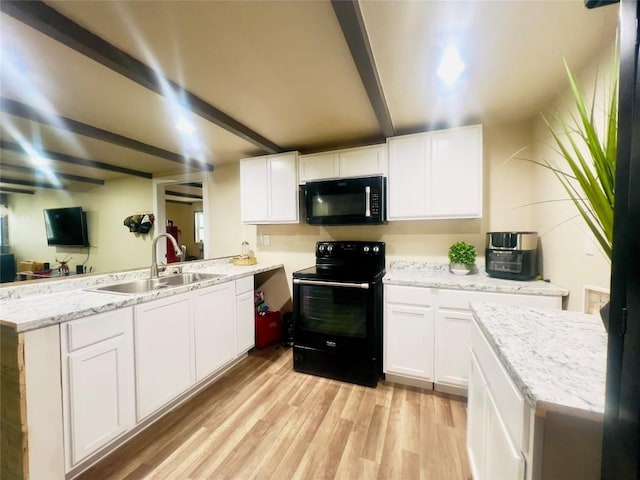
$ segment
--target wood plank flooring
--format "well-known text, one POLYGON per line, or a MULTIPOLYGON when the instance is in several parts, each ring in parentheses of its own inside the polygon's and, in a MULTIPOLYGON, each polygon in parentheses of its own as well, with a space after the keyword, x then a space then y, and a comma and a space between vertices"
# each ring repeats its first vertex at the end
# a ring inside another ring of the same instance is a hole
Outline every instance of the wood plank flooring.
POLYGON ((80 479, 255 479, 471 479, 465 447, 466 403, 460 399, 382 381, 374 389, 293 372, 291 350, 280 347, 272 347, 254 352, 207 389, 151 426, 111 455, 82 474, 80 479))

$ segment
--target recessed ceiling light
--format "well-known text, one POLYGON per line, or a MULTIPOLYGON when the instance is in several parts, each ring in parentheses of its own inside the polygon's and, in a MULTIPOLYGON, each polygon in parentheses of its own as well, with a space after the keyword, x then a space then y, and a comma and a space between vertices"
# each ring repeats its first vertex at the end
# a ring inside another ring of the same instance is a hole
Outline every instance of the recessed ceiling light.
POLYGON ((451 45, 446 48, 439 66, 437 70, 437 75, 448 85, 453 85, 465 68, 465 65, 462 61, 456 47, 451 45))
POLYGON ((30 161, 34 166, 41 167, 47 166, 49 163, 48 159, 40 155, 36 154, 33 154, 29 156, 30 160, 30 161))
POLYGON ((190 122, 183 116, 181 115, 178 120, 175 124, 177 129, 182 132, 188 134, 192 134, 195 130, 195 126, 190 122))

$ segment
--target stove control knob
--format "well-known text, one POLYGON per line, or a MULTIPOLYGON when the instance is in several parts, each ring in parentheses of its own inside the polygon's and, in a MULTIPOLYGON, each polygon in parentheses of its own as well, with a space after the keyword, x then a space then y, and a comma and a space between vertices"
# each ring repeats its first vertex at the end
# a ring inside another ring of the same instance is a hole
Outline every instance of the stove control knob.
POLYGON ((364 253, 368 253, 370 249, 369 246, 365 245, 363 248, 364 253))
POLYGON ((327 246, 327 252, 330 253, 332 252, 333 248, 333 247, 334 246, 331 245, 327 246))
POLYGON ((380 250, 378 246, 374 246, 373 248, 373 252, 377 254, 377 252, 378 254, 380 250))
POLYGON ((325 248, 325 245, 324 244, 320 244, 318 248, 319 252, 324 252, 325 248))

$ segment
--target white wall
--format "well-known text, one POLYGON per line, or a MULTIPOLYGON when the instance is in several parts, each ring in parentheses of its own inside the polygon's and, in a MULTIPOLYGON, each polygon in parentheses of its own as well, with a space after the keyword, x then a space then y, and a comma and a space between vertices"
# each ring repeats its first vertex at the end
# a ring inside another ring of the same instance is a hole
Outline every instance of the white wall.
POLYGON ((138 212, 152 212, 152 184, 150 180, 134 177, 121 179, 108 181, 104 185, 86 192, 68 192, 40 189, 33 195, 9 194, 9 226, 11 250, 17 261, 30 260, 50 263, 54 268, 57 258, 61 260, 69 256, 73 257, 69 263, 71 269, 75 271, 75 265, 83 263, 88 267, 93 267, 93 273, 136 268, 151 265, 151 239, 156 228, 145 235, 130 233, 128 228, 123 225, 124 218, 138 212), (90 248, 47 247, 43 212, 44 208, 79 206, 87 212, 88 231, 90 248))
POLYGON ((240 219, 239 162, 235 162, 217 167, 207 177, 209 197, 209 229, 207 234, 211 240, 211 251, 207 257, 214 258, 241 254, 241 243, 245 240, 249 242, 254 250, 256 246, 255 238, 256 227, 242 225, 240 219))
MULTIPOLYGON (((609 289, 611 268, 608 258, 593 239, 587 226, 553 172, 540 166, 534 169, 534 188, 533 201, 538 202, 533 209, 534 224, 542 236, 542 244, 545 276, 570 289, 568 310, 582 310, 584 302, 583 298, 584 286, 593 286, 609 289), (595 255, 586 255, 585 250, 591 244, 595 255)), ((612 50, 610 46, 605 46, 601 55, 597 56, 589 67, 580 73, 579 78, 582 91, 590 101, 592 97, 595 79, 597 78, 596 113, 596 123, 602 116, 602 106, 610 81, 612 50)), ((537 119, 533 127, 535 148, 532 157, 537 161, 542 162, 546 159, 559 169, 567 170, 566 163, 559 155, 554 146, 554 141, 541 119, 537 119)), ((570 93, 566 90, 558 100, 545 107, 544 111, 549 119, 556 111, 566 121, 570 121, 570 115, 573 110, 570 93)))

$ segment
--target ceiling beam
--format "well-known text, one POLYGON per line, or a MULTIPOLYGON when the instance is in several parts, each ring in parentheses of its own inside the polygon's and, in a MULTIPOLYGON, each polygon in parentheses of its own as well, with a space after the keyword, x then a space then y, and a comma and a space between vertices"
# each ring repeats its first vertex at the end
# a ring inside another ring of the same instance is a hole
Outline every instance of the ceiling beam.
POLYGON ((59 115, 41 111, 18 101, 6 98, 0 96, 0 110, 13 115, 60 129, 138 151, 142 153, 162 158, 182 165, 187 164, 198 167, 206 171, 213 171, 213 165, 191 160, 183 155, 144 143, 128 137, 59 115))
POLYGON ((179 197, 190 198, 202 200, 202 195, 186 193, 174 191, 165 191, 166 196, 167 195, 179 197))
POLYGON ((0 4, 0 9, 5 13, 94 60, 150 90, 164 96, 163 84, 168 84, 178 98, 184 98, 188 109, 194 113, 258 147, 268 153, 278 153, 284 151, 280 147, 218 109, 127 53, 81 26, 41 1, 3 0, 0 4))
POLYGON ((374 58, 364 22, 357 0, 331 0, 334 11, 350 50, 351 54, 360 76, 381 129, 385 137, 395 137, 395 132, 374 58))
POLYGON ((77 182, 88 183, 98 185, 104 185, 105 181, 100 179, 64 173, 57 171, 53 169, 49 172, 40 168, 33 168, 14 165, 4 163, 0 165, 0 170, 9 170, 22 173, 30 174, 36 176, 42 176, 46 178, 48 174, 53 174, 58 178, 77 182))
POLYGON ((168 203, 184 205, 193 205, 192 202, 182 201, 176 200, 166 199, 167 204, 168 203))
MULTIPOLYGON (((141 171, 97 161, 90 160, 62 153, 45 150, 38 150, 38 153, 44 157, 57 161, 69 163, 80 166, 111 171, 149 179, 152 178, 152 174, 147 172, 141 171)), ((0 149, 8 150, 28 155, 18 143, 0 140, 0 149)))
POLYGON ((47 182, 33 181, 16 179, 10 178, 0 174, 0 183, 5 183, 9 184, 27 186, 32 187, 54 189, 59 190, 63 190, 66 188, 61 185, 57 185, 47 182))
POLYGON ((0 192, 4 193, 8 193, 25 194, 33 195, 35 192, 31 190, 26 190, 8 187, 2 186, 0 186, 0 192))

